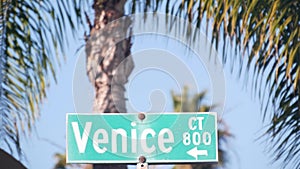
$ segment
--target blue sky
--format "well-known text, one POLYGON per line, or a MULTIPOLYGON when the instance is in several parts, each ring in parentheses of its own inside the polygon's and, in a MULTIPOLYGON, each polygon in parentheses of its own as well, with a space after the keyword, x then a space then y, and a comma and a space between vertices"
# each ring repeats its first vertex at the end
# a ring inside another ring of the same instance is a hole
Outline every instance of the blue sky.
MULTIPOLYGON (((161 36, 142 35, 134 37, 132 52, 136 67, 130 78, 130 82, 127 86, 128 91, 126 96, 130 99, 127 104, 129 112, 146 111, 172 111, 171 95, 169 91, 173 90, 179 94, 184 84, 191 88, 191 93, 206 89, 210 92, 205 102, 211 103, 213 93, 210 78, 202 62, 194 55, 188 52, 184 46, 173 39, 161 36), (168 63, 161 68, 168 68, 171 64, 171 68, 166 71, 150 68, 144 70, 145 65, 140 65, 151 62, 153 60, 153 64, 168 63), (172 64, 178 69, 173 70, 172 64)), ((64 152, 65 144, 66 113, 73 112, 87 112, 91 111, 93 91, 87 80, 84 65, 85 64, 83 50, 77 56, 75 53, 79 46, 83 44, 83 40, 77 39, 71 41, 67 53, 67 63, 63 64, 60 70, 58 70, 58 84, 50 86, 48 96, 41 108, 41 116, 36 126, 36 131, 25 141, 24 150, 27 160, 26 164, 28 168, 37 169, 43 168, 50 169, 54 166, 55 161, 54 154, 57 152, 64 152), (80 79, 73 81, 74 70, 78 71, 75 74, 80 79)), ((263 126, 258 99, 251 97, 250 91, 243 89, 244 81, 237 78, 237 69, 231 74, 229 65, 224 67, 225 77, 226 95, 224 112, 222 116, 234 137, 228 141, 229 153, 229 163, 227 168, 234 169, 274 169, 279 167, 275 165, 270 167, 271 159, 265 151, 263 142, 255 141, 262 133, 261 129, 263 126)), ((83 35, 82 31, 79 35, 83 35)))

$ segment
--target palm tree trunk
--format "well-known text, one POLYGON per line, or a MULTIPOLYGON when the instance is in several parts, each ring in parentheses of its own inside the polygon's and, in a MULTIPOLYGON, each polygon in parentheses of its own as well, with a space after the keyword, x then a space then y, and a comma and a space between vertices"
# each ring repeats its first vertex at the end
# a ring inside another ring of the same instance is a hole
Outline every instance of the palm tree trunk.
MULTIPOLYGON (((130 23, 121 29, 119 29, 120 25, 116 24, 110 24, 108 29, 107 24, 123 16, 124 16, 124 5, 127 0, 94 0, 93 7, 95 11, 95 16, 94 25, 91 26, 90 39, 86 44, 87 66, 87 73, 90 81, 93 85, 95 90, 95 95, 93 109, 94 112, 103 113, 126 113, 125 100, 125 87, 124 87, 133 68, 133 62, 131 58, 126 57, 130 55, 131 41, 130 37, 121 41, 117 42, 118 40, 111 34, 122 34, 127 33, 128 35, 130 23), (102 33, 100 37, 92 38, 98 33, 102 31, 103 32, 104 27, 106 32, 102 33), (123 70, 116 70, 121 68, 123 70)), ((109 165, 95 164, 93 169, 126 169, 128 165, 109 165)))

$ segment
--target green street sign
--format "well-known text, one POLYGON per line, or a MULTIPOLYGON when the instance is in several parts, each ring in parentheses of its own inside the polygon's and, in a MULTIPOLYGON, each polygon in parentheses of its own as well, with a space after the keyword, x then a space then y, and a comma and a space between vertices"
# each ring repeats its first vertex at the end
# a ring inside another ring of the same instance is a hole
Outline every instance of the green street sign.
POLYGON ((138 114, 125 113, 87 114, 67 114, 67 163, 124 163, 128 164, 137 163, 140 156, 145 156, 148 163, 187 163, 210 162, 218 162, 217 117, 216 113, 204 113, 152 113, 138 114))

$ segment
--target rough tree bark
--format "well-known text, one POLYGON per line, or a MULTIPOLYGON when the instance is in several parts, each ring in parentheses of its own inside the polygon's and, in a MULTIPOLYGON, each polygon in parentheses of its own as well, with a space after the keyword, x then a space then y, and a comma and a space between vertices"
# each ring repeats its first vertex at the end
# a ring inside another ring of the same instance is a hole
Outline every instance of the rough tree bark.
MULTIPOLYGON (((87 68, 87 73, 90 81, 93 85, 95 90, 95 96, 94 100, 93 111, 99 113, 115 113, 126 112, 125 101, 125 88, 124 86, 127 82, 130 74, 134 66, 132 59, 129 56, 131 47, 130 30, 130 21, 126 24, 117 22, 113 24, 109 23, 113 21, 123 16, 124 16, 124 7, 126 0, 95 0, 93 6, 95 13, 94 25, 91 26, 90 37, 86 44, 87 68), (119 41, 118 37, 122 37, 126 34, 128 38, 119 41)), ((93 169, 126 169, 128 165, 109 165, 95 164, 93 169)))

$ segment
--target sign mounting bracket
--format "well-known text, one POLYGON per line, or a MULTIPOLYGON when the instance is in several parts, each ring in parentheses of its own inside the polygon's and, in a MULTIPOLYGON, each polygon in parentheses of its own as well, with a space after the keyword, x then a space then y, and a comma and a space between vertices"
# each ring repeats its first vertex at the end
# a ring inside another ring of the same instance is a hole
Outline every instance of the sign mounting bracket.
POLYGON ((140 156, 139 159, 139 163, 138 161, 136 169, 148 169, 148 163, 146 163, 146 158, 144 156, 140 156))

